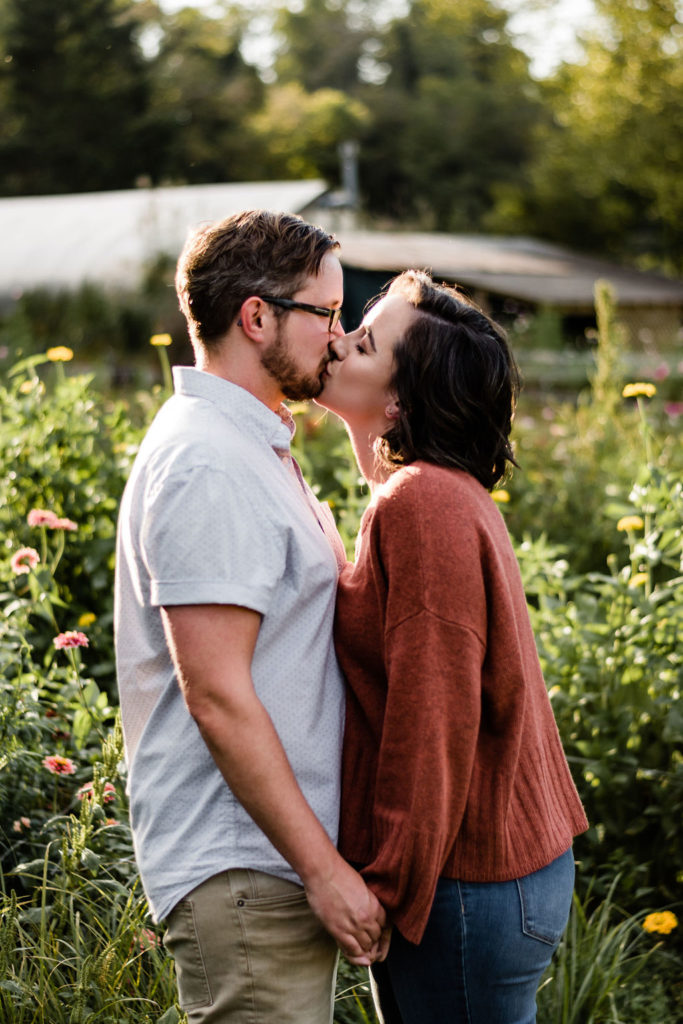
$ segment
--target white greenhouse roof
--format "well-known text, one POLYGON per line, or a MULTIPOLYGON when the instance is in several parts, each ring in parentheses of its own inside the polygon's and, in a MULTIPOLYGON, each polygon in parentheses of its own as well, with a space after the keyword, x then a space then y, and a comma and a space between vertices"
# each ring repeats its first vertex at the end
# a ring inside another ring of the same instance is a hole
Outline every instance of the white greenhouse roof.
POLYGON ((0 296, 13 296, 23 289, 41 286, 76 287, 86 281, 117 285, 137 285, 143 267, 161 253, 178 256, 190 230, 202 223, 218 220, 245 209, 260 208, 299 214, 326 191, 326 184, 319 180, 301 180, 183 186, 50 196, 37 196, 0 199, 0 296))

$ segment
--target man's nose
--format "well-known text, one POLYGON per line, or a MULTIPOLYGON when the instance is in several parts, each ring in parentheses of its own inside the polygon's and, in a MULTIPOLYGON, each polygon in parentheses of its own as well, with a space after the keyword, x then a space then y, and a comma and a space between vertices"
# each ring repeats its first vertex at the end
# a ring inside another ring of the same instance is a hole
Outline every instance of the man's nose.
POLYGON ((339 360, 345 359, 348 351, 347 338, 339 322, 336 326, 328 344, 332 358, 339 360))

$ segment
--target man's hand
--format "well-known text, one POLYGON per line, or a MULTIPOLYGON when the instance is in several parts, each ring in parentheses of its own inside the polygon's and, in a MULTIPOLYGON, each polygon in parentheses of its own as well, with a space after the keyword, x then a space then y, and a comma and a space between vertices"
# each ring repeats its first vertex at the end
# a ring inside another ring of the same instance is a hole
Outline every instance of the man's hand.
POLYGON ((383 960, 388 950, 388 931, 384 909, 358 873, 339 856, 331 865, 304 879, 305 888, 310 906, 333 937, 348 960, 359 965, 368 966, 376 960, 383 960))

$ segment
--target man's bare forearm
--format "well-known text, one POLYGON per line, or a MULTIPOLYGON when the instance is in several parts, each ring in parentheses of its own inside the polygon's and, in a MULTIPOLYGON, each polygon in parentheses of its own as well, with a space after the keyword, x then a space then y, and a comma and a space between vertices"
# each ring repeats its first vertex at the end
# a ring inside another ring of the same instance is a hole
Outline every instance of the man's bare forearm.
POLYGON ((260 620, 255 613, 223 606, 166 609, 164 615, 167 636, 188 708, 228 786, 266 836, 302 879, 312 908, 347 955, 369 962, 376 957, 385 914, 374 896, 360 877, 341 857, 302 793, 270 716, 256 694, 251 676, 251 662, 260 620))

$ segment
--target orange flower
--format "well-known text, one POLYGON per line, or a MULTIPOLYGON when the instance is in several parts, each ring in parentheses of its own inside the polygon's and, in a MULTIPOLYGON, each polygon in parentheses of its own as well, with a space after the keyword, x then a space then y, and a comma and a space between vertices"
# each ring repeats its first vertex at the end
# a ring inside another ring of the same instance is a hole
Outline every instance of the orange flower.
POLYGON ((669 911, 655 912, 648 915, 643 922, 643 929, 651 933, 668 934, 677 927, 678 921, 675 914, 669 911))
POLYGON ((74 354, 72 349, 66 346, 56 346, 48 349, 46 354, 49 361, 54 362, 66 362, 72 360, 74 354))
POLYGON ((622 397, 629 398, 641 396, 650 398, 654 396, 657 390, 655 385, 649 382, 633 382, 625 385, 622 391, 622 397))
POLYGON ((643 529, 644 525, 643 519, 637 515, 628 515, 619 519, 616 525, 617 531, 628 532, 643 529))

